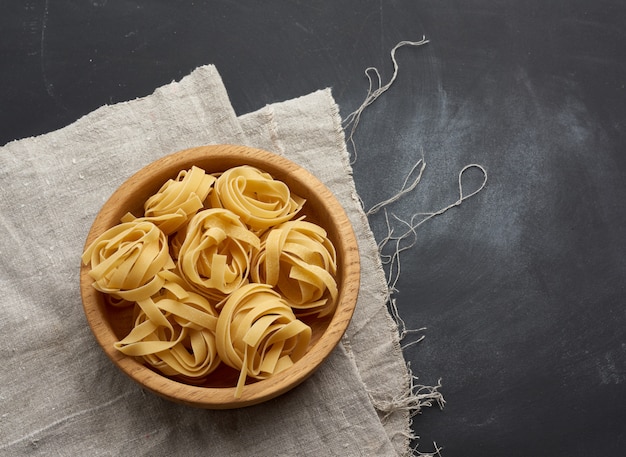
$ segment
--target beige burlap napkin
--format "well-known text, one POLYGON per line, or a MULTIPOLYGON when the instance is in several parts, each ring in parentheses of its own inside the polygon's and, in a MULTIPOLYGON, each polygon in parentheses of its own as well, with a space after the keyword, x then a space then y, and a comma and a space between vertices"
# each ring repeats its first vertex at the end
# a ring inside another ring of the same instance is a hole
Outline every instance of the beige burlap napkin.
POLYGON ((219 75, 213 66, 206 66, 142 99, 103 107, 58 131, 9 143, 0 149, 0 289, 3 295, 0 318, 0 455, 133 455, 158 456, 229 455, 233 456, 352 455, 409 455, 409 415, 404 405, 411 381, 398 344, 397 330, 386 309, 387 288, 373 237, 355 191, 338 110, 328 89, 293 100, 275 104, 238 118, 232 108, 219 75), (126 178, 153 160, 186 147, 217 143, 247 144, 280 153, 315 173, 336 195, 348 213, 358 237, 362 259, 362 285, 355 315, 343 341, 315 374, 301 386, 267 403, 239 410, 219 411, 202 410, 171 403, 145 391, 117 370, 98 347, 82 313, 78 284, 79 260, 89 227, 102 204, 126 178))

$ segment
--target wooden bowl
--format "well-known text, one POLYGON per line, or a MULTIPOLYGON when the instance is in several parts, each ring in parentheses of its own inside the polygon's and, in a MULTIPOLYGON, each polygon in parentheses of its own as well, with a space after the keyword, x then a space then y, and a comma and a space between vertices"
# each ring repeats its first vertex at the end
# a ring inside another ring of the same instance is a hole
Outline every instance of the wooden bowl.
POLYGON ((353 315, 359 289, 360 271, 358 248, 353 229, 341 205, 330 191, 310 173, 287 159, 269 152, 244 146, 214 145, 183 150, 156 161, 137 172, 116 190, 97 215, 86 240, 85 247, 107 229, 119 223, 121 217, 130 211, 137 215, 143 214, 143 204, 147 198, 157 192, 168 179, 175 178, 179 171, 195 165, 211 173, 224 171, 232 167, 247 164, 268 172, 276 179, 285 182, 294 193, 306 199, 303 211, 307 219, 323 227, 337 250, 337 280, 339 291, 337 308, 333 315, 323 318, 311 318, 305 322, 312 327, 312 338, 306 354, 290 368, 264 380, 248 380, 240 398, 235 398, 235 388, 238 372, 225 366, 212 373, 203 385, 193 385, 166 377, 133 358, 126 356, 114 348, 114 344, 126 335, 131 327, 132 308, 116 308, 106 304, 104 295, 93 288, 88 266, 81 265, 80 284, 84 312, 97 341, 109 358, 125 373, 145 388, 167 399, 184 404, 211 409, 225 409, 242 407, 260 403, 281 395, 304 381, 322 364, 341 339, 353 315))

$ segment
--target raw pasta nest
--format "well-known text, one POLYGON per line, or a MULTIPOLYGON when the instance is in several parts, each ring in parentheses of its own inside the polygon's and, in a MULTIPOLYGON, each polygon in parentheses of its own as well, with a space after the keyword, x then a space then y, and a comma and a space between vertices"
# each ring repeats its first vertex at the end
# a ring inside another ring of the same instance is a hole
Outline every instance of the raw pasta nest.
POLYGON ((305 203, 304 199, 292 193, 287 185, 261 170, 247 165, 230 168, 223 173, 209 174, 198 167, 180 171, 176 179, 169 180, 144 205, 144 214, 138 217, 128 212, 119 224, 107 230, 88 246, 82 256, 83 264, 92 266, 89 273, 94 280, 93 286, 111 299, 106 302, 114 306, 134 306, 132 327, 129 333, 113 346, 130 357, 135 357, 167 376, 178 377, 190 382, 202 383, 221 363, 239 371, 235 397, 241 396, 247 378, 266 379, 286 369, 305 355, 311 338, 311 328, 300 319, 305 316, 324 317, 334 313, 338 296, 336 279, 337 265, 335 248, 323 228, 301 217, 293 221, 305 203))
POLYGON ((159 273, 174 268, 174 264, 170 256, 166 235, 155 225, 148 221, 134 221, 120 224, 111 228, 98 237, 85 251, 82 256, 83 263, 91 265, 90 275, 95 281, 92 285, 99 291, 111 295, 116 298, 132 302, 142 300, 151 296, 159 291, 165 281, 159 273))
MULTIPOLYGON (((189 170, 181 170, 176 179, 169 179, 158 192, 147 200, 144 205, 144 217, 139 219, 153 222, 167 235, 174 233, 186 224, 188 220, 204 206, 204 202, 211 190, 216 178, 198 167, 194 166, 189 170)), ((135 220, 133 214, 129 213, 122 218, 123 222, 135 220)))
POLYGON ((258 379, 265 379, 288 368, 303 356, 311 338, 311 328, 296 317, 291 308, 281 296, 268 285, 252 283, 242 287, 229 296, 220 312, 217 324, 217 350, 223 362, 240 371, 236 396, 240 395, 246 376, 258 379))
POLYGON ((213 207, 223 207, 238 215, 245 224, 254 232, 261 232, 273 226, 291 219, 299 212, 305 202, 302 198, 292 194, 286 184, 273 178, 270 174, 251 166, 244 165, 227 170, 218 177, 215 186, 215 191, 211 197, 211 203, 213 207))
POLYGON ((247 228, 235 214, 225 209, 216 208, 202 211, 195 215, 189 222, 182 242, 177 254, 178 260, 178 268, 191 285, 199 291, 216 300, 220 300, 246 283, 252 253, 260 248, 260 239, 247 228))
POLYGON ((153 296, 137 302, 133 329, 126 337, 114 345, 119 350, 126 355, 140 357, 166 375, 178 375, 195 380, 205 377, 219 366, 215 333, 217 322, 217 312, 207 299, 197 293, 187 290, 183 279, 171 272, 164 273, 165 282, 161 290, 153 296))
POLYGON ((251 277, 253 281, 268 284, 275 287, 301 315, 316 315, 323 317, 330 314, 334 311, 338 294, 335 278, 336 272, 336 254, 334 246, 327 237, 324 229, 315 224, 302 220, 285 222, 270 230, 263 236, 261 249, 252 261, 251 277))

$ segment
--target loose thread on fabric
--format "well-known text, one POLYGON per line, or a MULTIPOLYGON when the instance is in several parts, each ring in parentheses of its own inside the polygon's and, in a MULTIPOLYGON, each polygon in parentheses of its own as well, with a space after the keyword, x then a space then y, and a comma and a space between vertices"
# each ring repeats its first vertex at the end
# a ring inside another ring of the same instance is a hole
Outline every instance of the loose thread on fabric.
MULTIPOLYGON (((417 187, 422 178, 425 168, 423 155, 410 170, 397 193, 375 205, 366 213, 369 217, 382 210, 384 215, 387 233, 378 244, 379 255, 382 263, 388 265, 387 282, 387 301, 391 316, 397 325, 400 342, 404 341, 409 335, 420 334, 427 328, 408 329, 398 310, 394 294, 399 291, 396 286, 401 274, 401 254, 414 246, 418 242, 417 229, 426 222, 461 204, 484 189, 488 179, 487 171, 482 165, 470 164, 463 167, 458 175, 458 197, 456 201, 436 211, 424 213, 420 212, 413 214, 407 222, 394 214, 390 216, 404 229, 395 235, 395 228, 390 219, 387 207, 417 187), (478 188, 468 194, 464 194, 463 175, 472 168, 478 169, 484 177, 478 188), (412 182, 410 180, 419 166, 419 172, 412 182), (387 247, 391 248, 391 254, 385 253, 387 247)), ((406 363, 410 378, 410 386, 406 393, 390 400, 377 398, 374 404, 384 420, 396 411, 407 411, 411 425, 415 415, 421 413, 422 408, 431 406, 436 403, 442 410, 445 404, 445 399, 440 391, 441 379, 435 387, 415 384, 418 378, 413 375, 409 362, 406 363)), ((441 457, 441 448, 434 443, 434 453, 425 453, 417 450, 417 443, 412 450, 413 455, 425 457, 441 457)), ((426 335, 421 334, 418 338, 400 346, 403 350, 422 341, 426 335)), ((409 431, 406 438, 415 441, 420 437, 409 431)))
MULTIPOLYGON (((423 332, 427 328, 408 329, 398 310, 394 294, 398 291, 396 287, 401 271, 401 254, 414 246, 417 242, 417 229, 427 221, 459 205, 464 201, 480 192, 487 184, 487 171, 479 164, 467 164, 459 173, 458 178, 459 198, 454 202, 434 212, 413 214, 409 220, 404 220, 392 213, 393 225, 386 207, 396 202, 416 188, 422 179, 426 166, 422 150, 422 157, 416 162, 407 175, 399 191, 392 196, 376 204, 365 212, 368 219, 382 210, 388 233, 378 244, 378 251, 382 264, 388 266, 386 300, 392 318, 396 324, 399 334, 399 341, 404 341, 407 336, 423 332), (483 175, 483 181, 479 188, 464 196, 462 179, 465 172, 473 168, 479 169, 483 175), (400 233, 396 234, 396 224, 401 226, 400 233)), ((409 379, 409 386, 403 394, 390 399, 373 391, 368 391, 373 404, 379 413, 383 422, 393 414, 404 411, 409 417, 409 428, 402 434, 405 439, 417 441, 419 438, 412 430, 413 417, 421 412, 423 407, 429 407, 436 403, 442 410, 446 401, 440 391, 441 380, 434 386, 417 385, 409 362, 406 363, 409 379)), ((357 161, 357 149, 354 137, 364 111, 392 86, 398 75, 399 66, 396 57, 396 51, 402 46, 421 46, 429 42, 424 36, 421 41, 400 41, 391 51, 391 58, 393 65, 393 75, 387 83, 383 84, 380 72, 374 67, 369 67, 364 71, 368 81, 367 94, 362 104, 342 121, 343 129, 348 131, 347 140, 352 149, 351 165, 357 161)), ((434 442, 434 453, 425 453, 417 450, 417 443, 411 450, 413 455, 428 457, 441 457, 441 448, 434 442)), ((422 334, 414 340, 399 347, 404 349, 423 340, 426 336, 422 334)))
MULTIPOLYGON (((442 394, 438 389, 442 388, 441 380, 434 386, 430 386, 415 384, 416 377, 411 376, 410 388, 404 395, 387 400, 383 400, 370 393, 374 402, 377 406, 377 410, 382 414, 381 421, 386 421, 388 417, 400 411, 406 411, 411 418, 421 413, 423 408, 427 407, 431 407, 436 403, 442 410, 446 404, 442 394)), ((415 436, 410 436, 411 439, 415 439, 415 436)))
POLYGON ((389 81, 383 85, 381 76, 379 70, 374 67, 369 67, 365 69, 365 74, 368 79, 368 90, 365 98, 360 106, 343 120, 344 129, 349 129, 347 139, 351 146, 352 154, 351 164, 355 163, 357 158, 357 150, 354 138, 355 133, 361 119, 362 114, 366 108, 376 101, 377 99, 391 87, 397 78, 399 66, 395 54, 398 49, 405 46, 421 46, 430 42, 423 36, 420 41, 402 41, 395 45, 390 54, 393 65, 393 74, 389 81), (374 90, 374 82, 371 72, 376 76, 377 86, 374 90))
MULTIPOLYGON (((370 397, 377 406, 382 422, 386 421, 391 415, 399 411, 406 411, 411 421, 417 415, 421 413, 423 408, 427 407, 431 407, 436 403, 442 410, 445 405, 445 400, 442 394, 439 390, 442 386, 440 378, 435 386, 428 386, 417 383, 418 379, 413 373, 411 367, 410 362, 407 362, 407 368, 409 372, 410 383, 407 391, 390 399, 378 394, 374 391, 369 392, 370 397)), ((413 439, 417 438, 412 432, 408 438, 413 439)))
POLYGON ((434 450, 433 452, 429 452, 425 453, 424 452, 420 452, 417 448, 418 445, 415 445, 415 446, 412 450, 414 454, 420 457, 442 457, 441 450, 442 452, 443 448, 438 446, 436 442, 433 442, 434 450))
MULTIPOLYGON (((392 319, 396 322, 401 343, 407 336, 425 331, 426 327, 415 329, 408 329, 398 310, 394 294, 399 291, 396 286, 401 274, 401 254, 415 245, 417 241, 417 229, 426 222, 460 205, 466 200, 477 194, 486 186, 488 177, 486 169, 482 166, 477 164, 470 164, 463 167, 458 176, 458 199, 452 203, 436 211, 424 213, 416 213, 411 216, 410 220, 406 221, 393 214, 391 215, 396 222, 405 227, 398 236, 394 232, 394 226, 390 220, 387 207, 415 188, 421 179, 425 168, 423 156, 412 168, 405 179, 401 188, 396 194, 378 204, 374 205, 375 211, 367 211, 370 215, 382 210, 384 215, 388 234, 378 244, 379 253, 382 263, 388 265, 387 282, 387 301, 392 319), (480 186, 469 194, 464 194, 463 183, 463 175, 472 168, 480 170, 483 176, 480 186), (408 185, 410 177, 415 171, 419 165, 420 169, 418 176, 408 185), (391 254, 384 254, 387 246, 391 246, 391 254)), ((415 385, 416 378, 411 371, 410 362, 406 362, 410 378, 410 387, 406 393, 389 401, 380 400, 375 403, 378 410, 383 413, 383 420, 394 412, 401 411, 407 411, 409 415, 409 420, 411 424, 415 415, 421 413, 422 408, 432 406, 435 402, 442 410, 445 404, 445 399, 440 391, 441 385, 441 380, 434 386, 415 385)), ((441 448, 434 443, 434 453, 424 453, 417 450, 417 444, 412 450, 412 454, 424 457, 441 457, 441 448)), ((426 336, 422 334, 418 338, 400 346, 403 350, 422 341, 426 336)), ((408 439, 416 441, 419 437, 413 433, 409 433, 408 439)))
POLYGON ((381 209, 388 205, 397 201, 405 195, 415 189, 421 180, 426 165, 422 153, 422 158, 414 165, 407 175, 400 190, 393 196, 372 206, 365 214, 369 217, 377 212, 381 209), (419 171, 417 175, 410 185, 408 184, 410 178, 419 166, 419 171))
MULTIPOLYGON (((388 265, 388 271, 387 282, 390 296, 397 291, 396 285, 400 276, 401 266, 400 257, 403 252, 413 247, 417 241, 417 228, 426 222, 435 217, 443 214, 449 210, 462 204, 462 202, 477 194, 486 186, 488 177, 486 169, 482 166, 477 164, 470 164, 463 167, 459 173, 458 180, 459 197, 456 201, 434 212, 420 213, 416 213, 412 215, 409 221, 405 221, 392 213, 392 217, 399 223, 405 226, 406 230, 398 235, 394 235, 394 229, 389 219, 389 215, 385 207, 390 203, 397 201, 396 196, 406 194, 404 186, 395 196, 385 200, 384 204, 378 204, 374 206, 378 210, 383 209, 387 228, 387 235, 378 243, 378 247, 382 263, 388 265), (473 168, 479 169, 484 177, 479 187, 471 193, 464 195, 462 178, 464 173, 473 168), (385 254, 385 249, 389 243, 392 243, 391 254, 385 254), (407 239, 411 241, 406 242, 407 239)), ((416 162, 424 164, 423 159, 416 162)), ((414 171, 412 169, 408 176, 414 171)), ((419 177, 421 180, 421 172, 419 177)))

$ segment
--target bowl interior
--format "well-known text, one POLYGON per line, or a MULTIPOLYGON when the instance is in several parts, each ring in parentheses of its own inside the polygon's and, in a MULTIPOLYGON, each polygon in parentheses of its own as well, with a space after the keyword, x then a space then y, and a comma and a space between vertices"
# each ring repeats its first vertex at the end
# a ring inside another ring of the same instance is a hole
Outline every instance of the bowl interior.
POLYGON ((247 164, 268 172, 275 178, 286 183, 292 192, 306 199, 302 212, 306 219, 323 227, 337 250, 337 280, 339 291, 337 309, 333 315, 323 318, 302 318, 312 329, 312 337, 306 355, 287 370, 262 381, 249 380, 240 398, 235 398, 234 393, 238 372, 223 364, 200 384, 193 384, 164 376, 113 348, 113 343, 127 335, 132 325, 132 308, 117 308, 107 305, 105 296, 91 286, 92 280, 88 275, 89 267, 82 265, 80 274, 83 305, 88 322, 98 342, 105 352, 122 371, 151 391, 174 401, 207 408, 232 408, 256 404, 277 396, 298 385, 314 372, 337 344, 347 328, 356 304, 360 277, 358 248, 352 227, 343 209, 332 193, 315 177, 289 160, 269 152, 244 146, 217 145, 194 148, 178 152, 156 161, 139 171, 118 188, 97 214, 86 241, 85 247, 107 229, 119 223, 121 217, 129 211, 137 216, 143 215, 143 205, 147 198, 157 192, 168 179, 175 178, 179 171, 195 165, 211 173, 224 171, 235 166, 247 164))

